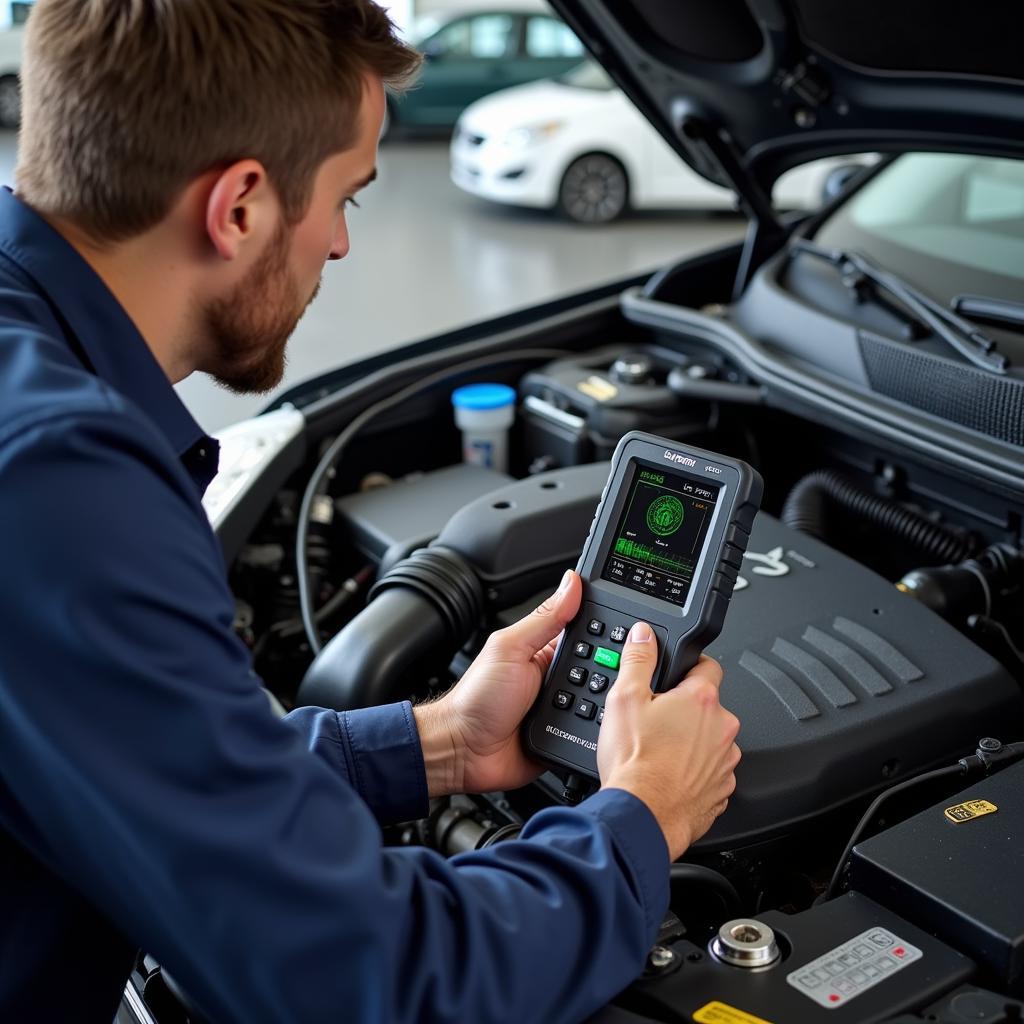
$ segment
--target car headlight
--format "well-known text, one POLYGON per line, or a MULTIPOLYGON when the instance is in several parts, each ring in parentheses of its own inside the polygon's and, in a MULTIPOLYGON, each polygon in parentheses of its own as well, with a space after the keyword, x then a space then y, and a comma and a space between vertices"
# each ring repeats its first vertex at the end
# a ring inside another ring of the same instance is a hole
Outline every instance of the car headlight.
POLYGON ((513 149, 521 149, 542 141, 558 132, 563 126, 563 122, 557 121, 549 121, 541 124, 518 128, 507 133, 503 140, 504 145, 513 149))

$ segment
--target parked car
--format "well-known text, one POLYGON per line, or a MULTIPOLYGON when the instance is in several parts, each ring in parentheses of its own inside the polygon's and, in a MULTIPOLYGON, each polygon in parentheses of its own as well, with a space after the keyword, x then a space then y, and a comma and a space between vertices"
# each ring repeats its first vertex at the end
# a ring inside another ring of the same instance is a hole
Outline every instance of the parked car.
POLYGON ((12 27, 0 31, 0 128, 13 129, 19 127, 21 114, 20 81, 20 71, 24 29, 20 27, 12 27))
POLYGON ((404 129, 450 129, 466 105, 494 91, 562 73, 579 64, 584 56, 583 45, 563 21, 543 11, 509 9, 469 13, 451 19, 417 43, 426 58, 418 83, 401 97, 389 99, 388 131, 399 126, 404 129))
MULTIPOLYGON (((560 11, 598 48, 622 87, 690 168, 736 190, 750 223, 747 239, 670 264, 648 279, 633 278, 344 366, 281 395, 265 413, 222 433, 222 469, 203 501, 220 540, 238 607, 236 625, 264 682, 283 704, 349 708, 435 693, 460 675, 489 632, 537 604, 581 553, 619 436, 633 427, 747 459, 767 486, 745 550, 714 584, 732 597, 723 633, 709 648, 725 668, 721 699, 741 720, 738 788, 714 826, 671 870, 671 908, 642 974, 594 1020, 644 1022, 756 1021, 861 1024, 1021 1020, 1024 992, 1021 838, 1024 821, 1024 319, 1024 87, 1017 45, 1024 31, 1018 6, 989 7, 984 18, 931 18, 923 32, 916 5, 768 4, 675 3, 622 5, 605 0, 556 0, 560 11), (464 465, 450 401, 454 386, 483 381, 512 385, 517 396, 508 473, 464 465), (888 153, 809 218, 778 218, 766 197, 782 172, 813 159, 882 148, 888 153)), ((518 791, 436 801, 427 820, 384 830, 391 845, 424 844, 447 856, 509 839, 539 810, 570 798, 560 779, 547 775, 518 791)), ((123 1008, 124 1021, 181 1021, 158 964, 140 955, 123 1008)), ((565 730, 587 746, 598 738, 597 722, 566 707, 565 730)), ((570 979, 581 951, 552 949, 570 979)))
MULTIPOLYGON (((678 156, 597 63, 588 60, 560 77, 506 89, 469 105, 458 120, 450 145, 451 180, 461 189, 478 197, 505 204, 556 210, 570 220, 582 223, 608 223, 631 208, 734 210, 736 194, 683 167, 678 156)), ((785 209, 812 209, 821 204, 826 179, 841 164, 857 169, 848 159, 816 161, 783 175, 772 194, 776 205, 785 209)))

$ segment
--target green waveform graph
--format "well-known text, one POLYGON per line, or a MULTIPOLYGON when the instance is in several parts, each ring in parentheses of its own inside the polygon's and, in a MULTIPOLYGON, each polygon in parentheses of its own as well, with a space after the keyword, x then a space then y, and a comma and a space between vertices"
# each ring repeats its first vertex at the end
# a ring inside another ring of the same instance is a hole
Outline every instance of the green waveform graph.
POLYGON ((692 567, 681 561, 664 556, 646 546, 625 538, 619 537, 616 542, 614 550, 616 554, 659 569, 676 573, 688 579, 692 574, 692 567))

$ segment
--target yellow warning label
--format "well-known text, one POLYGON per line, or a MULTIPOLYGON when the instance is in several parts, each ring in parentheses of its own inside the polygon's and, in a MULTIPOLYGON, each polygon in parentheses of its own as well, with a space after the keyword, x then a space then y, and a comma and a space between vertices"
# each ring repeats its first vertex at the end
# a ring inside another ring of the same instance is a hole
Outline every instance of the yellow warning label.
POLYGON ((713 1000, 693 1013, 693 1020, 699 1024, 770 1024, 770 1022, 741 1010, 713 1000))
POLYGON ((585 380, 577 383, 577 389, 583 393, 601 402, 606 402, 618 395, 618 388, 609 381, 596 375, 592 375, 585 380))
POLYGON ((971 800, 945 809, 944 813, 947 819, 954 823, 961 823, 982 816, 993 813, 998 810, 997 806, 986 800, 971 800))

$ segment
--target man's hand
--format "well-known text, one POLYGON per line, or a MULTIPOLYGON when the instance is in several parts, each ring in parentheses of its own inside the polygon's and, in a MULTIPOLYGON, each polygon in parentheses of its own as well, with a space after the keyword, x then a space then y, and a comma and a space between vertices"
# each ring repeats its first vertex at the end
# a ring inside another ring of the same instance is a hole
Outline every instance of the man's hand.
POLYGON ((578 611, 582 593, 579 577, 571 570, 566 572, 558 591, 522 620, 491 635, 481 652, 459 682, 438 701, 414 707, 427 773, 428 787, 431 797, 456 792, 483 792, 520 787, 540 774, 541 767, 527 758, 521 746, 518 728, 536 698, 542 679, 552 659, 559 634, 578 611))
POLYGON ((721 706, 718 693, 723 672, 717 662, 705 656, 677 687, 664 693, 653 694, 650 685, 657 658, 657 640, 647 623, 634 624, 623 650, 620 673, 608 696, 597 752, 599 773, 604 787, 624 789, 641 799, 651 810, 664 833, 673 861, 704 833, 724 810, 735 787, 734 771, 741 753, 734 741, 740 725, 735 716, 721 706))

